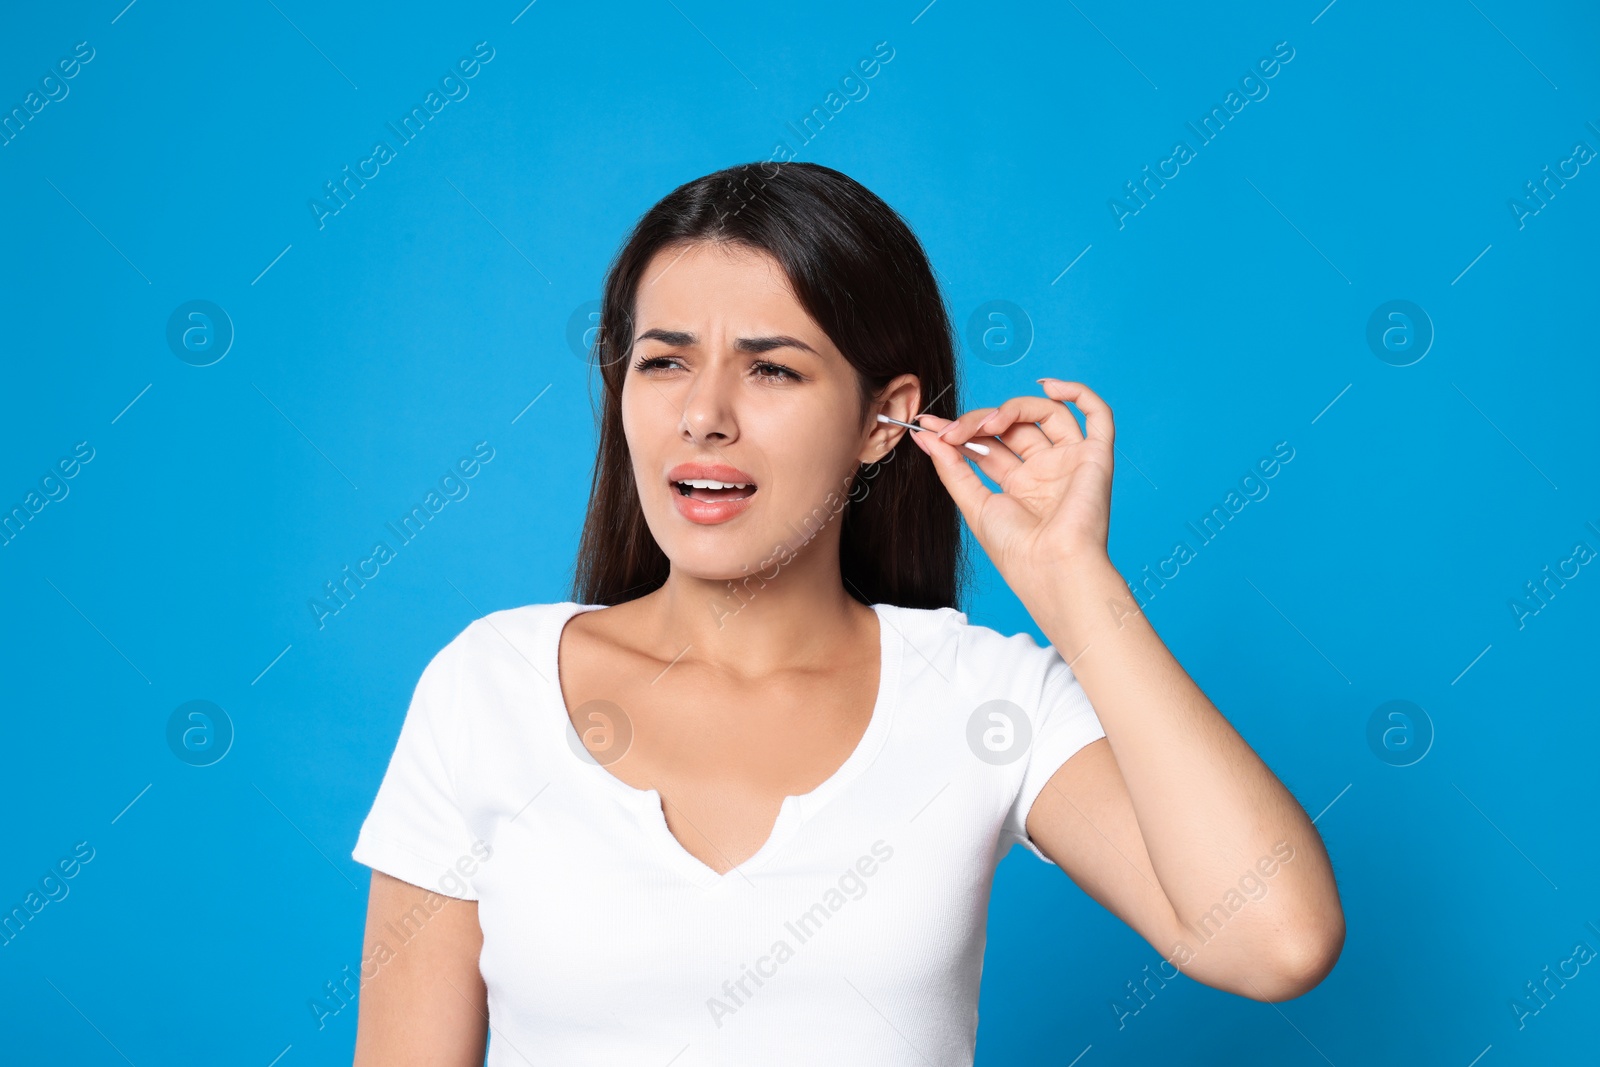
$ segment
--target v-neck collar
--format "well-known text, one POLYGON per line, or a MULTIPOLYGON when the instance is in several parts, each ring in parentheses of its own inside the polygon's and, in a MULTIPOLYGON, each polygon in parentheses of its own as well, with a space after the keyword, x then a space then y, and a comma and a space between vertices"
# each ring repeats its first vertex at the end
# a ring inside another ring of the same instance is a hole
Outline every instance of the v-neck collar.
MULTIPOLYGON (((667 826, 661 796, 655 788, 640 790, 623 781, 590 757, 575 759, 582 780, 595 782, 596 787, 610 793, 636 816, 647 838, 667 863, 691 882, 706 889, 755 872, 771 860, 803 824, 860 775, 879 754, 889 734, 897 707, 905 639, 894 617, 896 606, 880 602, 871 606, 878 617, 880 657, 879 681, 871 718, 856 747, 834 773, 807 794, 785 796, 769 837, 751 857, 721 874, 685 849, 667 826)), ((587 752, 573 726, 559 680, 559 647, 565 624, 578 614, 607 606, 564 602, 553 606, 551 623, 542 651, 552 688, 566 752, 587 752)))

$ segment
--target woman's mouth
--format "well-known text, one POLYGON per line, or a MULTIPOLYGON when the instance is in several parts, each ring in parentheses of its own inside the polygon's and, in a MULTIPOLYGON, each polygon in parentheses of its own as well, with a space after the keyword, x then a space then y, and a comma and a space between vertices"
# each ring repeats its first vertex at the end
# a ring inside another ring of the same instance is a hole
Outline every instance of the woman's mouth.
POLYGON ((719 501, 744 499, 754 494, 756 490, 754 483, 731 483, 708 479, 688 479, 675 482, 675 486, 681 496, 704 501, 719 501))
POLYGON ((678 513, 687 520, 702 525, 718 524, 732 519, 750 507, 758 488, 753 478, 746 472, 725 464, 683 463, 666 473, 673 492, 673 502, 678 513))

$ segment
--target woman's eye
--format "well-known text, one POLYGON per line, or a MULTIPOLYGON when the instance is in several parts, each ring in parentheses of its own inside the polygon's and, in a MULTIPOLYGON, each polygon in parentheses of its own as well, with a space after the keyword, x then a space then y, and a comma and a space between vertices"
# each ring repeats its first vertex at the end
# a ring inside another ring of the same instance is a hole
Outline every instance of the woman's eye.
POLYGON ((634 370, 642 372, 663 368, 667 364, 677 362, 671 357, 660 356, 656 357, 646 357, 639 360, 634 364, 634 370))
POLYGON ((757 376, 776 380, 791 379, 798 380, 799 376, 790 369, 777 364, 762 362, 755 365, 757 376))

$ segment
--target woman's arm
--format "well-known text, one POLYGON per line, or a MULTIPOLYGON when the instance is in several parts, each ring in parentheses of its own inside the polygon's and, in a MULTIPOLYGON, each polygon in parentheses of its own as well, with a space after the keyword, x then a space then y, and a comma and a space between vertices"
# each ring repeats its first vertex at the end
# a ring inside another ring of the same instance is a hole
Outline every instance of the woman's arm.
POLYGON ((487 1036, 486 989, 477 966, 482 940, 475 902, 444 896, 372 870, 353 1067, 483 1067, 487 1036))
POLYGON ((1090 892, 1152 942, 1171 962, 1208 984, 1266 1001, 1307 992, 1332 968, 1342 948, 1345 922, 1323 842, 1300 805, 1196 686, 1151 627, 1107 555, 1114 430, 1109 406, 1082 383, 1043 379, 1045 397, 1013 397, 998 408, 973 410, 951 424, 931 415, 920 417, 935 433, 913 433, 997 569, 1080 681, 1105 730, 1107 744, 1091 744, 1060 767, 1028 815, 1028 835, 1090 892), (1006 445, 977 460, 958 446, 980 433, 998 436, 1006 445), (992 493, 969 466, 969 459, 1002 488, 992 493), (1084 430, 1064 404, 1071 401, 1085 413, 1084 430))
POLYGON ((1095 745, 1057 770, 1028 816, 1028 835, 1088 891, 1147 938, 1177 968, 1210 985, 1258 1000, 1285 1000, 1308 992, 1334 967, 1346 933, 1337 888, 1323 842, 1302 807, 1194 683, 1155 633, 1110 562, 1086 565, 1031 593, 1035 621, 1072 666, 1106 732, 1107 745, 1095 745))

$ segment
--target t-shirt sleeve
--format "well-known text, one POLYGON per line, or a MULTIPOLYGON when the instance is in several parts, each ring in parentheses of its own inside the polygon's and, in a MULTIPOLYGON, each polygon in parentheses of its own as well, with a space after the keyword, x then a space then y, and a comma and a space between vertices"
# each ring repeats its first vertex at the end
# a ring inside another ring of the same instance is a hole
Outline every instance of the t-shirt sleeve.
POLYGON ((477 840, 465 822, 456 797, 454 755, 460 722, 460 638, 433 656, 418 681, 376 798, 362 825, 352 855, 357 862, 423 888, 463 900, 478 900, 477 892, 462 870, 476 870, 472 847, 477 840))
POLYGON ((1055 865, 1026 835, 1026 817, 1053 774, 1073 755, 1090 743, 1106 735, 1082 685, 1053 646, 1042 650, 1048 657, 1033 725, 1034 733, 1025 756, 1026 764, 1018 793, 1005 818, 1003 831, 1043 861, 1055 865))

